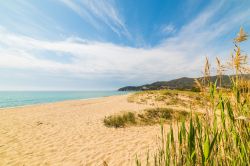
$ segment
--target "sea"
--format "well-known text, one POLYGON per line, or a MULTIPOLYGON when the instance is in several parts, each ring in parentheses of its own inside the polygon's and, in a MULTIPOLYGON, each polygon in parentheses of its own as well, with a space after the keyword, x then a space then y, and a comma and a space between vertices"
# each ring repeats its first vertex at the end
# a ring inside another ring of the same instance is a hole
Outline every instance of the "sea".
POLYGON ((16 107, 20 106, 33 105, 35 104, 50 103, 61 101, 73 100, 84 99, 100 98, 101 97, 112 96, 117 95, 126 94, 129 92, 113 91, 0 91, 0 108, 16 107))

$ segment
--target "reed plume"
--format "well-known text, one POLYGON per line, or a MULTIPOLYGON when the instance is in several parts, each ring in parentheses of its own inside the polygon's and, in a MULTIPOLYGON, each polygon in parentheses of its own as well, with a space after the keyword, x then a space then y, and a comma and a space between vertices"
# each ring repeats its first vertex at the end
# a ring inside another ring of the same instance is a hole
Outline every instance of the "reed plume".
POLYGON ((248 34, 244 31, 245 30, 241 27, 239 32, 237 36, 234 40, 234 41, 239 43, 244 41, 247 40, 248 36, 248 34))

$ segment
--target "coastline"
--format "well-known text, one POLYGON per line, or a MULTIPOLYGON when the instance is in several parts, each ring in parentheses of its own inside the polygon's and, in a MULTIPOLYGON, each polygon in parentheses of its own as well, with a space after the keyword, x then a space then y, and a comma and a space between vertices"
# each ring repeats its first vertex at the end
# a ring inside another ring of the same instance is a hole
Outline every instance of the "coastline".
POLYGON ((110 165, 135 165, 135 156, 144 158, 149 150, 151 150, 157 141, 157 135, 160 129, 160 126, 146 126, 122 128, 116 129, 112 128, 108 128, 103 125, 103 117, 125 111, 139 111, 150 106, 127 103, 127 98, 129 94, 125 95, 121 95, 102 97, 95 99, 90 99, 63 101, 52 103, 34 105, 11 108, 6 108, 5 111, 0 111, 0 165, 58 165, 100 165, 105 161, 110 165))
POLYGON ((68 99, 56 101, 46 102, 36 103, 32 104, 28 104, 17 106, 4 107, 0 107, 0 110, 11 109, 26 107, 35 106, 37 105, 50 104, 64 102, 71 101, 84 100, 82 101, 88 100, 99 99, 113 96, 128 95, 135 93, 133 92, 129 92, 125 94, 116 94, 107 96, 93 97, 88 98, 76 99, 68 99))

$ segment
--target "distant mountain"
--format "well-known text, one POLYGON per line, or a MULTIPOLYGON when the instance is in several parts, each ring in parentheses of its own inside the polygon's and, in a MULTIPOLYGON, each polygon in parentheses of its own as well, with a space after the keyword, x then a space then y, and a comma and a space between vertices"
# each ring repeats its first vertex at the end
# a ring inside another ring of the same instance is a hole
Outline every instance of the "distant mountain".
MULTIPOLYGON (((173 89, 186 90, 190 90, 195 89, 195 78, 181 77, 183 78, 180 78, 168 81, 160 81, 149 84, 138 86, 128 86, 117 89, 120 91, 132 91, 149 90, 168 89, 173 89)), ((223 75, 222 78, 222 86, 225 87, 229 87, 231 84, 229 76, 225 75, 223 75)), ((217 78, 217 76, 211 76, 210 79, 214 83, 217 78)), ((248 74, 243 76, 247 78, 250 79, 250 75, 248 74)), ((196 79, 201 79, 201 77, 196 79)))

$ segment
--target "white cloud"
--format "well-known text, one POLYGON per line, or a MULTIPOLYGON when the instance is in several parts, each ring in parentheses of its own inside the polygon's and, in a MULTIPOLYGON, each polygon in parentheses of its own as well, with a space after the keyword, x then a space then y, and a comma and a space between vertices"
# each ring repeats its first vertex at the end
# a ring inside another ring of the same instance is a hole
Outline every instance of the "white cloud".
MULTIPOLYGON (((84 78, 89 77, 93 78, 101 76, 117 78, 126 80, 154 81, 159 79, 166 80, 178 76, 198 76, 201 70, 203 64, 204 56, 224 56, 228 52, 220 51, 220 45, 216 46, 216 42, 219 37, 223 36, 239 25, 243 21, 248 19, 250 15, 249 11, 232 12, 233 14, 229 14, 215 22, 210 22, 224 4, 220 4, 215 9, 210 7, 202 13, 195 19, 180 30, 174 37, 168 38, 159 45, 152 48, 137 48, 122 46, 116 44, 90 41, 79 38, 69 38, 59 41, 50 41, 38 39, 13 33, 6 29, 0 27, 0 68, 20 69, 44 71, 53 75, 59 75, 61 74, 84 78), (37 54, 45 50, 59 55, 67 54, 71 60, 66 63, 64 62, 52 60, 54 58, 40 58, 37 54), (166 77, 170 75, 172 77, 166 77)), ((116 19, 113 15, 108 17, 116 19)))
POLYGON ((42 70, 53 70, 70 72, 81 75, 88 74, 124 74, 124 76, 135 75, 139 75, 145 73, 155 74, 161 72, 166 71, 166 69, 173 70, 172 72, 177 71, 174 67, 176 63, 185 63, 182 55, 176 52, 171 53, 167 53, 161 48, 156 48, 148 50, 138 48, 124 47, 109 43, 87 42, 76 41, 71 39, 62 41, 52 42, 36 39, 10 33, 10 32, 0 30, 0 43, 6 47, 0 50, 0 66, 3 67, 28 68, 38 68, 42 70), (72 57, 73 61, 67 64, 53 61, 49 59, 46 60, 37 58, 35 53, 35 52, 45 50, 54 52, 58 52, 70 54, 72 57), (163 62, 163 64, 160 63, 156 69, 155 64, 159 62, 163 62), (162 71, 158 71, 160 67, 162 71))
POLYGON ((100 22, 100 21, 106 24, 111 30, 117 34, 117 35, 122 36, 122 35, 130 39, 131 37, 129 31, 128 31, 126 26, 120 15, 114 2, 115 1, 107 0, 85 0, 75 1, 65 0, 61 0, 64 4, 70 8, 75 12, 82 17, 84 21, 87 21, 91 23, 95 28, 100 30, 102 25, 98 23, 100 22))

